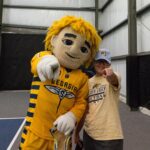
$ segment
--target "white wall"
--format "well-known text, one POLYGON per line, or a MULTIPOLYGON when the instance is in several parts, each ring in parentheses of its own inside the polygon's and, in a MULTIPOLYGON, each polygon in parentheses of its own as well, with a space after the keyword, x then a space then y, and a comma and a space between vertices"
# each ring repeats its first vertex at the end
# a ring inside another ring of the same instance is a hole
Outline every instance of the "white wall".
POLYGON ((148 4, 150 3, 150 0, 136 0, 137 7, 137 11, 138 10, 144 7, 148 4))
POLYGON ((114 70, 114 71, 118 72, 121 77, 121 92, 120 90, 121 95, 126 96, 126 61, 124 60, 117 60, 119 61, 114 61, 112 62, 112 66, 114 70))
POLYGON ((8 8, 10 9, 5 8, 3 11, 3 19, 2 23, 9 24, 25 25, 38 26, 43 26, 47 27, 50 26, 53 21, 58 19, 66 15, 70 15, 81 16, 88 21, 94 25, 95 25, 94 13, 90 12, 68 11, 50 10, 45 10, 29 9, 30 10, 24 9, 18 9, 8 8))
POLYGON ((123 27, 109 35, 104 38, 102 42, 101 47, 106 47, 110 49, 112 56, 112 57, 116 56, 127 55, 128 53, 128 30, 127 26, 123 26, 123 27))
POLYGON ((99 28, 103 30, 105 32, 107 31, 118 24, 119 23, 126 18, 127 18, 127 1, 125 0, 115 0, 111 2, 109 6, 105 9, 103 13, 100 13, 99 18, 99 28))
POLYGON ((102 8, 104 5, 108 0, 99 0, 99 8, 102 8))
POLYGON ((21 5, 25 6, 23 5, 28 6, 45 6, 49 7, 47 6, 52 7, 54 6, 57 7, 55 6, 60 7, 92 7, 90 6, 94 7, 95 3, 94 4, 94 0, 86 0, 86 4, 85 1, 81 0, 4 0, 4 4, 11 5, 21 5))
MULTIPOLYGON (((128 0, 115 0, 108 6, 104 12, 99 14, 99 29, 102 29, 104 33, 105 32, 109 30, 118 24, 122 21, 127 18, 127 14, 128 8, 127 9, 128 4, 128 0)), ((127 23, 126 25, 120 28, 120 29, 105 37, 102 44, 102 47, 106 47, 105 46, 109 47, 114 55, 112 56, 124 55, 128 54, 128 28, 127 23)), ((139 18, 138 16, 137 21, 137 51, 138 53, 143 52, 149 52, 150 50, 149 42, 150 36, 150 12, 147 12, 139 18)), ((137 0, 137 10, 141 9, 147 5, 148 4, 150 4, 150 0, 137 0)))
MULTIPOLYGON (((29 9, 22 9, 8 8, 4 8, 3 11, 3 18, 2 23, 5 24, 27 25, 34 26, 43 26, 47 27, 50 26, 53 21, 58 19, 62 17, 62 16, 69 15, 81 16, 92 24, 95 25, 95 15, 93 12, 81 11, 75 11, 49 10, 29 9)), ((5 0, 3 4, 12 5, 30 6, 34 6, 59 7, 78 7, 76 8, 83 7, 94 7, 95 3, 94 4, 94 0, 86 0, 86 3, 81 0, 5 0)))
POLYGON ((138 41, 137 39, 138 43, 137 41, 138 45, 138 53, 143 52, 150 52, 150 11, 144 14, 144 15, 139 18, 138 17, 137 25, 138 29, 137 27, 138 30, 137 35, 138 41))

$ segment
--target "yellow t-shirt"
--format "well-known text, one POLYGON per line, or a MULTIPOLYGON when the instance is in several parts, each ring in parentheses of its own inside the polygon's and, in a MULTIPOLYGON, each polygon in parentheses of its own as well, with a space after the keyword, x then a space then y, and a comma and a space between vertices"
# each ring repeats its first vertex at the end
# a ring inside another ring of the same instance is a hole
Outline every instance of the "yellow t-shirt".
POLYGON ((61 71, 58 79, 54 81, 55 80, 48 80, 44 82, 41 82, 37 75, 36 67, 39 60, 41 60, 42 56, 44 56, 50 54, 50 52, 46 51, 44 51, 39 53, 34 56, 31 62, 31 70, 34 75, 30 95, 30 101, 26 119, 26 123, 25 128, 29 129, 30 130, 37 135, 42 138, 48 139, 52 139, 52 137, 49 130, 53 127, 53 122, 61 115, 65 114, 66 112, 71 111, 76 117, 78 122, 80 120, 85 110, 86 104, 86 99, 88 95, 88 78, 82 71, 78 69, 67 72, 67 70, 63 67, 61 67, 61 71))
POLYGON ((119 98, 120 84, 119 82, 119 87, 117 88, 111 85, 107 80, 107 79, 102 76, 98 76, 96 75, 90 79, 89 82, 89 95, 88 100, 89 110, 85 119, 84 128, 85 130, 88 134, 90 136, 94 139, 97 140, 108 140, 119 139, 123 139, 122 129, 121 126, 118 107, 119 98))

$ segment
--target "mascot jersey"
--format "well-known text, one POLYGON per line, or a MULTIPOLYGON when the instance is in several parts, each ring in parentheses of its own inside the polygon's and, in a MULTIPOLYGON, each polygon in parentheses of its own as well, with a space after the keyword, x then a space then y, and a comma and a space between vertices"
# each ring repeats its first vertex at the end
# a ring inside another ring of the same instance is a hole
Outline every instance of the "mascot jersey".
POLYGON ((61 115, 67 113, 65 112, 71 111, 76 117, 78 122, 80 120, 84 112, 86 105, 86 100, 88 93, 88 78, 82 71, 78 69, 74 70, 67 70, 66 68, 62 67, 61 68, 60 74, 58 79, 56 80, 48 80, 44 82, 41 82, 37 75, 36 68, 37 64, 41 59, 43 56, 52 54, 48 51, 42 51, 44 52, 37 53, 33 58, 31 62, 31 70, 34 75, 30 95, 30 101, 26 119, 26 123, 24 132, 28 129, 40 137, 46 139, 52 139, 52 137, 49 130, 53 127, 53 122, 61 115))

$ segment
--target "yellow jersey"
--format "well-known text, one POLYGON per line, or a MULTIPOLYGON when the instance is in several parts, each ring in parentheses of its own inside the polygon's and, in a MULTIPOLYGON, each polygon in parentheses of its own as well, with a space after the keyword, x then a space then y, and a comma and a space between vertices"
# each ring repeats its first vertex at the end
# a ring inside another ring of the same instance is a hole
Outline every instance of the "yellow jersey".
POLYGON ((52 139, 50 132, 51 127, 52 129, 53 123, 59 116, 64 114, 69 111, 71 111, 76 117, 78 122, 80 120, 85 110, 86 106, 86 99, 88 95, 88 77, 79 69, 73 70, 69 70, 69 71, 65 68, 61 66, 61 69, 59 77, 57 80, 46 80, 45 82, 41 82, 37 74, 36 66, 43 56, 52 54, 48 51, 38 52, 32 59, 31 62, 31 71, 34 75, 30 93, 30 99, 29 106, 26 119, 26 123, 25 128, 28 129, 40 137, 46 139, 52 139))

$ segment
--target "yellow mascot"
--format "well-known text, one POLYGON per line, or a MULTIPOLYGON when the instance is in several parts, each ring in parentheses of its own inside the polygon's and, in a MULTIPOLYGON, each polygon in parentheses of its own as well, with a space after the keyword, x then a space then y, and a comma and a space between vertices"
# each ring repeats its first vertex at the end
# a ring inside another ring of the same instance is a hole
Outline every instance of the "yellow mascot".
POLYGON ((29 107, 27 113, 25 126, 22 134, 21 141, 19 149, 24 150, 53 150, 54 146, 55 138, 51 135, 50 129, 55 126, 57 130, 58 143, 62 143, 55 149, 63 150, 63 139, 72 132, 76 125, 80 120, 85 110, 86 106, 86 100, 88 93, 88 77, 80 70, 80 66, 84 66, 88 67, 92 61, 99 46, 101 39, 98 35, 95 28, 89 23, 83 19, 79 17, 71 16, 66 16, 55 22, 49 28, 45 40, 45 50, 38 53, 32 58, 31 63, 31 71, 34 75, 31 89, 30 94, 30 98, 29 107))

